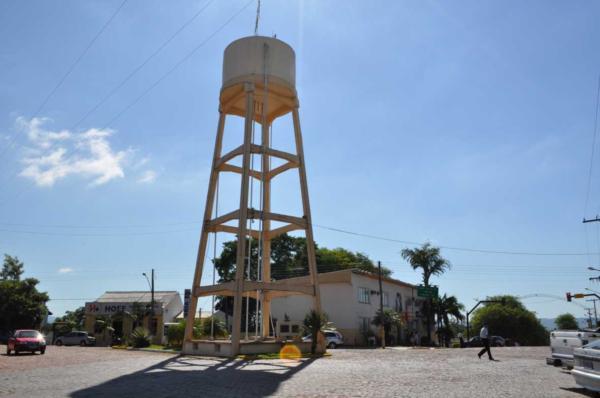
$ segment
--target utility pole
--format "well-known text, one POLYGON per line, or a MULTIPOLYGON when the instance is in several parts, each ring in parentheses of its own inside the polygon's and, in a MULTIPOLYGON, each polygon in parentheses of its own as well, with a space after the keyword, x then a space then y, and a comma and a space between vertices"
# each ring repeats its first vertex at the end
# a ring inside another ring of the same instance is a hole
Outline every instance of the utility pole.
POLYGON ((385 349, 385 331, 384 324, 383 301, 382 279, 381 262, 382 261, 378 261, 378 277, 379 285, 380 307, 380 319, 381 323, 380 327, 381 347, 381 348, 385 349))
POLYGON ((592 302, 593 302, 594 308, 594 316, 595 322, 594 327, 597 327, 598 323, 597 311, 596 302, 599 300, 595 298, 593 299, 587 300, 585 301, 592 302))
POLYGON ((155 302, 154 297, 154 283, 155 279, 154 272, 154 268, 152 268, 151 273, 151 279, 149 280, 147 275, 146 273, 142 273, 142 274, 146 279, 149 285, 151 293, 151 307, 149 312, 150 314, 150 322, 149 327, 151 334, 155 335, 156 331, 154 327, 154 323, 155 311, 154 306, 155 302))
POLYGON ((155 290, 154 285, 155 281, 154 268, 152 268, 151 273, 151 313, 152 319, 154 319, 155 313, 155 308, 154 292, 155 290))
POLYGON ((592 308, 586 308, 587 313, 588 317, 588 327, 591 328, 592 326, 591 309, 592 308))

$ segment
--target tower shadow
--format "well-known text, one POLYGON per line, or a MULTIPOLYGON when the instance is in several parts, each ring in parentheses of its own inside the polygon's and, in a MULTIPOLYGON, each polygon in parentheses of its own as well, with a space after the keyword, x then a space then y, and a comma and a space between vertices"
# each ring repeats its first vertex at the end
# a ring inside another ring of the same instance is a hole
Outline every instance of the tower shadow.
POLYGON ((258 360, 254 361, 220 358, 203 358, 179 356, 162 361, 152 366, 133 373, 118 377, 97 385, 73 392, 70 396, 74 398, 95 397, 158 397, 194 396, 262 397, 274 394, 283 382, 312 363, 315 359, 304 359, 293 361, 258 360))

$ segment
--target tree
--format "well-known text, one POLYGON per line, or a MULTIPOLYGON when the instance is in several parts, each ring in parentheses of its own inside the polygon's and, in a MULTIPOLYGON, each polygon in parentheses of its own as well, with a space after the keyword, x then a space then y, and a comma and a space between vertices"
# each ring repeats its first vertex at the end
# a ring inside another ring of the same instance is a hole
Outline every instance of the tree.
POLYGON ((454 336, 453 323, 450 318, 454 318, 455 323, 463 319, 464 317, 463 313, 464 309, 464 305, 458 302, 458 299, 454 296, 449 296, 445 295, 434 300, 433 305, 436 310, 438 318, 438 334, 448 348, 451 340, 450 339, 454 336))
POLYGON ((383 326, 386 340, 386 344, 390 342, 391 331, 394 326, 398 331, 403 323, 401 315, 395 311, 391 309, 384 309, 382 313, 379 309, 377 312, 371 323, 376 326, 380 327, 383 326))
POLYGON ((54 322, 56 329, 55 329, 59 335, 69 332, 75 329, 82 329, 84 324, 85 316, 85 307, 80 307, 73 311, 66 311, 65 315, 61 317, 57 317, 54 322))
POLYGON ((554 321, 557 328, 561 330, 576 330, 580 328, 576 319, 572 314, 568 313, 563 313, 565 314, 558 315, 554 321))
POLYGON ((487 297, 487 300, 500 301, 504 300, 504 304, 500 303, 487 303, 482 307, 475 311, 471 325, 473 330, 478 331, 484 322, 488 325, 490 335, 497 335, 514 340, 522 345, 540 346, 548 344, 548 333, 534 313, 528 310, 516 297, 507 295, 487 297))
POLYGON ((43 320, 47 313, 47 309, 46 304, 49 299, 48 295, 43 292, 39 292, 36 287, 39 282, 36 278, 26 278, 21 281, 21 276, 24 272, 24 264, 15 257, 5 255, 2 271, 0 273, 0 332, 10 332, 16 329, 23 328, 38 328, 43 320))
POLYGON ((0 280, 8 280, 19 281, 21 276, 24 272, 24 263, 19 260, 18 257, 13 257, 5 253, 5 255, 2 272, 1 270, 0 275, 0 280))
POLYGON ((311 341, 311 354, 315 355, 316 349, 318 336, 320 332, 327 324, 328 320, 326 315, 313 309, 306 315, 303 324, 305 333, 310 334, 312 338, 311 341))
MULTIPOLYGON (((451 265, 449 261, 443 258, 440 254, 440 248, 432 246, 428 243, 425 243, 419 248, 410 249, 406 248, 401 251, 402 257, 409 262, 409 263, 414 270, 421 269, 422 273, 423 285, 427 287, 430 286, 429 284, 431 276, 443 274, 446 270, 450 269, 451 265)), ((431 310, 432 302, 430 298, 424 305, 427 321, 427 329, 428 341, 431 342, 431 329, 432 315, 431 310)))
POLYGON ((429 283, 431 276, 443 274, 446 270, 450 269, 451 265, 449 261, 443 258, 440 254, 440 248, 432 246, 428 243, 424 243, 421 248, 409 249, 407 248, 402 250, 401 254, 404 259, 408 261, 411 266, 414 270, 421 269, 424 286, 429 286, 429 283))

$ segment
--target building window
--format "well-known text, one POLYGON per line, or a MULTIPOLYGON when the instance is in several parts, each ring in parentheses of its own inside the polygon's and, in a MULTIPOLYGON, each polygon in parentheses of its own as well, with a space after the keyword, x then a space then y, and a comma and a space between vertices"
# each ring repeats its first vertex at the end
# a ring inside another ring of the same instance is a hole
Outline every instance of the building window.
POLYGON ((360 287, 358 289, 358 302, 361 303, 370 304, 370 290, 366 288, 360 287))
POLYGON ((286 324, 282 324, 280 327, 280 332, 283 333, 289 333, 290 327, 290 325, 286 324))
POLYGON ((382 299, 383 297, 383 306, 385 307, 389 307, 389 296, 388 292, 382 292, 383 294, 382 299))
POLYGON ((399 313, 403 311, 402 302, 402 297, 400 293, 398 293, 396 294, 395 307, 395 311, 399 313))
POLYGON ((362 333, 365 333, 369 331, 370 329, 370 318, 366 317, 360 317, 359 320, 359 328, 362 333))

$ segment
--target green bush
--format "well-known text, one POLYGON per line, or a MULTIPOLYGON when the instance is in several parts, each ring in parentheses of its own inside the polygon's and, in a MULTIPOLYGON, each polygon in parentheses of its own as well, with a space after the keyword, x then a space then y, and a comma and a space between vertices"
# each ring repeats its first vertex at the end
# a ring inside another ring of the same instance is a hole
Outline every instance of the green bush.
MULTIPOLYGON (((214 338, 220 338, 227 337, 228 334, 226 328, 225 323, 221 319, 214 317, 214 338)), ((200 333, 203 338, 211 338, 211 321, 212 317, 208 317, 203 319, 200 325, 200 333)))
POLYGON ((175 325, 171 325, 168 327, 166 336, 167 338, 167 342, 170 347, 181 347, 183 342, 185 331, 186 324, 184 320, 175 325))
POLYGON ((145 328, 141 327, 137 327, 131 334, 131 345, 136 348, 142 348, 150 346, 151 342, 151 337, 149 333, 145 328))

